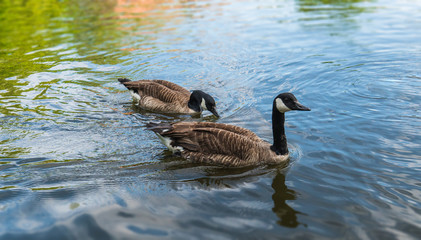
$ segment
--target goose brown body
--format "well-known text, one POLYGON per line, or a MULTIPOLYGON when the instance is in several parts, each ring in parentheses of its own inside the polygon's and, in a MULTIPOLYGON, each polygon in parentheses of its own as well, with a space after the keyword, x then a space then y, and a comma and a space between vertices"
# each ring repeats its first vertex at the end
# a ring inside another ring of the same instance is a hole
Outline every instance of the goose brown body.
POLYGON ((287 163, 288 155, 278 155, 270 149, 271 144, 261 139, 254 133, 247 129, 232 125, 208 122, 181 122, 164 125, 149 125, 150 129, 156 133, 162 138, 169 138, 168 147, 180 153, 182 157, 193 162, 216 164, 236 167, 241 166, 254 165, 262 163, 272 164, 287 163))
POLYGON ((178 85, 168 81, 162 80, 146 80, 132 81, 125 79, 119 79, 120 82, 135 94, 139 95, 138 96, 138 102, 139 106, 147 110, 153 111, 173 113, 180 113, 193 114, 198 112, 188 107, 188 103, 190 98, 191 93, 186 89, 178 85))
POLYGON ((168 124, 154 123, 147 124, 148 129, 156 133, 163 143, 172 151, 193 162, 216 164, 234 167, 262 164, 288 164, 289 154, 284 126, 285 120, 285 112, 293 110, 310 111, 310 109, 300 104, 292 93, 281 93, 273 100, 272 117, 272 122, 273 144, 268 143, 260 138, 254 133, 247 129, 232 125, 220 123, 206 122, 181 122, 168 124))

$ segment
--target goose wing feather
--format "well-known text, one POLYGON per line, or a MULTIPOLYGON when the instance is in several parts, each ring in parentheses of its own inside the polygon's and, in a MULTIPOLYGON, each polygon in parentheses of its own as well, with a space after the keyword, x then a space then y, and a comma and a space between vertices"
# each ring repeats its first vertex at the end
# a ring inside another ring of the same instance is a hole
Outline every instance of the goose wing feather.
POLYGON ((244 165, 244 160, 241 159, 235 156, 219 154, 206 154, 199 152, 183 152, 182 155, 184 158, 193 160, 193 161, 198 163, 217 164, 221 164, 227 166, 231 166, 235 167, 236 166, 240 166, 244 165))
POLYGON ((216 129, 225 130, 229 132, 235 133, 239 135, 243 136, 251 140, 258 142, 265 142, 253 132, 247 129, 233 125, 225 124, 221 123, 207 122, 178 122, 180 123, 173 124, 173 128, 179 130, 177 129, 181 129, 179 131, 190 131, 202 129, 202 130, 207 129, 216 129))
POLYGON ((244 163, 252 159, 258 159, 262 149, 261 148, 269 144, 259 138, 249 130, 231 125, 215 123, 210 124, 202 122, 199 123, 187 122, 173 124, 171 128, 161 134, 162 136, 171 138, 173 146, 182 147, 183 151, 184 157, 192 160, 196 162, 200 162, 219 163, 227 165, 244 165, 244 163))
POLYGON ((191 92, 186 89, 174 83, 164 80, 150 80, 156 82, 165 86, 170 89, 186 95, 189 96, 190 96, 191 92))
POLYGON ((189 100, 190 92, 187 90, 173 83, 167 81, 161 80, 140 80, 138 81, 124 82, 123 84, 129 89, 138 91, 141 97, 150 97, 158 99, 163 102, 169 103, 176 102, 180 102, 184 103, 189 100))

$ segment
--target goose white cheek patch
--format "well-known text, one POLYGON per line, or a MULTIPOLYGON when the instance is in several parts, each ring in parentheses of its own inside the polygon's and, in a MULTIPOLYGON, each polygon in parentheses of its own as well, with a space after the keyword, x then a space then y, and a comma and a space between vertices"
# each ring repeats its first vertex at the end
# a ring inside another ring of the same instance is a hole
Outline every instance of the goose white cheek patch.
POLYGON ((206 99, 202 98, 201 105, 202 110, 207 110, 206 103, 205 104, 205 100, 206 99))
POLYGON ((278 98, 274 101, 276 101, 276 107, 278 110, 279 111, 283 113, 289 111, 291 111, 291 109, 286 106, 280 98, 278 98))

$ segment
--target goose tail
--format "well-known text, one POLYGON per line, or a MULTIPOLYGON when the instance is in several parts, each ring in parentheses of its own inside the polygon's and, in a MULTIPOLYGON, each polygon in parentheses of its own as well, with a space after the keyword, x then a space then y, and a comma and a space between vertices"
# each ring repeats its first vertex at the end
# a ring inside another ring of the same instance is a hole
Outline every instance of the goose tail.
POLYGON ((127 82, 131 82, 131 80, 127 78, 118 78, 118 81, 123 84, 127 82))
POLYGON ((159 122, 159 123, 154 122, 150 122, 146 124, 146 129, 152 131, 157 134, 161 135, 166 132, 172 129, 172 125, 168 123, 163 123, 159 122))

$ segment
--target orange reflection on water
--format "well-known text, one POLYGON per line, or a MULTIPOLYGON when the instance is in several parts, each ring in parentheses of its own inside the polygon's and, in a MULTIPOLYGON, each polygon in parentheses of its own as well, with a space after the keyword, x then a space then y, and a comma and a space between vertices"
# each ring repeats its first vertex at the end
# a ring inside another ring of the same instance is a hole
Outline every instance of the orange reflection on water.
MULTIPOLYGON (((154 10, 167 10, 173 8, 177 8, 175 4, 172 3, 175 1, 169 0, 117 0, 114 8, 114 12, 121 13, 120 18, 125 19, 133 18, 146 17, 152 15, 154 10)), ((167 12, 161 14, 167 15, 167 12)))
POLYGON ((139 45, 147 45, 145 46, 133 46, 133 45, 121 48, 124 51, 134 51, 138 50, 147 51, 152 50, 151 44, 157 39, 156 34, 163 31, 168 31, 168 35, 177 30, 175 28, 166 26, 173 26, 179 24, 185 20, 179 16, 183 14, 177 9, 181 9, 180 3, 172 0, 116 0, 116 4, 114 8, 114 12, 117 13, 117 18, 122 20, 117 30, 123 31, 132 36, 141 36, 143 41, 139 42, 139 45), (141 23, 139 26, 139 20, 141 23))

